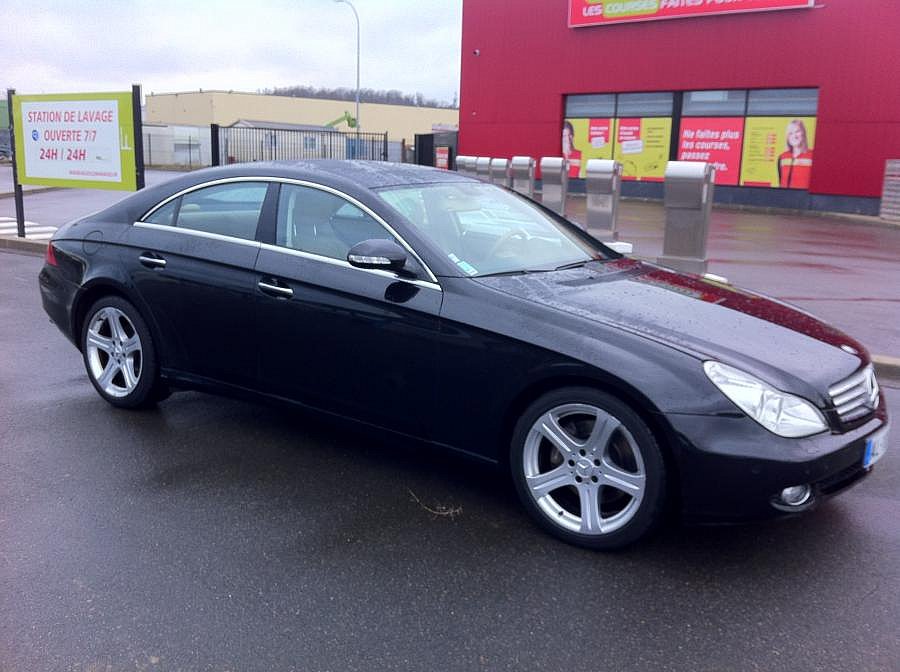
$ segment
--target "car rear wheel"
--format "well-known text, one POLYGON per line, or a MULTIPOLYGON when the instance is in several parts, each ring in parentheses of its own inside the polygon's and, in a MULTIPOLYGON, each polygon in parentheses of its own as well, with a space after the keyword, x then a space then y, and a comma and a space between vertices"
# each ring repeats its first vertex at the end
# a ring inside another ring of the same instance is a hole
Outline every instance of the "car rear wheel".
POLYGON ((554 391, 539 398, 527 408, 516 425, 512 441, 510 463, 517 492, 530 515, 545 529, 569 543, 596 549, 615 549, 631 544, 651 531, 661 521, 665 496, 665 465, 660 449, 650 429, 630 407, 611 395, 592 388, 573 387, 554 391))
POLYGON ((152 404, 157 398, 157 365, 155 351, 148 328, 136 308, 129 302, 117 296, 108 296, 98 300, 89 308, 83 325, 81 339, 83 356, 88 375, 97 392, 110 404, 123 408, 134 408, 152 404))

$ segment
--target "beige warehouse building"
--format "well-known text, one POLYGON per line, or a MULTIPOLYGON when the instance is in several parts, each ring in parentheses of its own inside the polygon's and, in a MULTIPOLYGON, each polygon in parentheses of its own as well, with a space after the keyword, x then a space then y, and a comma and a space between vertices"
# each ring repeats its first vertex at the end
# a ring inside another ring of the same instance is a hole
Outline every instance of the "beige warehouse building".
MULTIPOLYGON (((322 127, 348 112, 353 113, 355 106, 354 101, 316 99, 222 91, 199 91, 178 93, 150 94, 145 98, 144 122, 148 124, 164 124, 186 126, 206 126, 213 123, 223 126, 229 126, 241 120, 250 120, 322 127)), ((368 103, 360 103, 360 131, 382 133, 387 132, 390 141, 405 139, 410 142, 416 133, 429 133, 436 129, 445 130, 458 127, 459 109, 451 109, 368 103)), ((336 130, 348 130, 346 124, 337 124, 336 130)))

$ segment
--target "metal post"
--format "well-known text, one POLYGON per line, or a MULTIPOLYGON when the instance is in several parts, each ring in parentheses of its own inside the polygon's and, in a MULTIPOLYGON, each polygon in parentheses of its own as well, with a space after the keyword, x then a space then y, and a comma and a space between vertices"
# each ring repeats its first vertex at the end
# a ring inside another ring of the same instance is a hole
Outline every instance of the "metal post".
POLYGON ((388 133, 386 132, 384 133, 383 148, 383 161, 387 162, 389 153, 388 152, 388 133))
POLYGON ((616 229, 617 212, 620 190, 622 170, 622 164, 614 160, 590 159, 586 162, 585 182, 587 198, 586 209, 586 228, 603 237, 609 236, 614 240, 618 240, 618 233, 616 229))
MULTIPOLYGON (((361 127, 360 120, 360 25, 358 13, 354 6, 350 0, 335 0, 335 2, 346 4, 350 6, 354 14, 356 20, 357 54, 356 98, 356 130, 358 134, 361 127)), ((357 143, 359 139, 357 134, 357 143)))
POLYGON ((493 184, 507 188, 511 186, 509 171, 509 160, 501 158, 492 158, 490 164, 490 180, 493 184))
POLYGON ((665 173, 665 190, 664 197, 666 221, 662 256, 657 259, 660 264, 682 271, 701 275, 706 273, 707 265, 706 249, 713 196, 715 170, 713 166, 704 162, 669 161, 665 173))
POLYGON ((535 183, 534 173, 535 171, 535 160, 529 156, 513 156, 511 162, 512 188, 516 191, 530 198, 534 198, 535 183))
POLYGON ((475 176, 479 179, 485 182, 490 182, 490 167, 491 157, 477 157, 475 161, 475 176))
POLYGON ((25 237, 25 227, 23 193, 22 188, 18 181, 17 166, 17 160, 15 136, 13 97, 15 93, 15 89, 7 89, 7 96, 9 124, 9 129, 11 144, 11 151, 12 167, 17 228, 17 235, 20 239, 25 237))
POLYGON ((141 86, 137 84, 133 84, 132 90, 133 126, 134 150, 136 181, 136 189, 139 190, 143 189, 145 185, 145 171, 143 151, 143 143, 138 143, 137 139, 142 137, 141 93, 141 86))
POLYGON ((211 166, 217 166, 221 165, 221 161, 219 141, 219 124, 211 123, 210 128, 211 156, 211 166))
POLYGON ((540 164, 542 183, 542 204, 547 207, 564 216, 568 187, 569 160, 562 157, 541 157, 540 164))

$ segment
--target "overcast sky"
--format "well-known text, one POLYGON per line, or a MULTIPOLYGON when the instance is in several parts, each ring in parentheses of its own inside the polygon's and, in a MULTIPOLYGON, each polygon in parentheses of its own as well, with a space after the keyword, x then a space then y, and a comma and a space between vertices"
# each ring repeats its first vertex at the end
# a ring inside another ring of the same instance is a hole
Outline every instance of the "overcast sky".
MULTIPOLYGON (((3 3, 3 34, 0 38, 0 88, 15 87, 20 94, 66 92, 128 90, 132 83, 142 84, 144 93, 216 89, 247 91, 296 84, 355 88, 356 67, 355 24, 351 8, 331 0, 31 0, 3 3)), ((426 97, 451 101, 459 89, 462 0, 354 0, 361 24, 361 87, 398 90, 408 93, 422 92, 426 97)))

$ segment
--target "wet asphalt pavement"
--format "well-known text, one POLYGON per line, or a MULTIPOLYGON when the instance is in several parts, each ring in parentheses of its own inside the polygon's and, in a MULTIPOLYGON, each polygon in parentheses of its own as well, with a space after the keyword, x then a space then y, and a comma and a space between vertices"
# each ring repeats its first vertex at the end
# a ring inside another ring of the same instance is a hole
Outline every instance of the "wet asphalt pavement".
MULTIPOLYGON (((45 318, 35 282, 42 259, 0 252, 0 670, 779 670, 900 670, 900 489, 900 434, 895 427, 887 455, 863 483, 803 518, 742 527, 686 529, 672 523, 654 538, 624 553, 600 554, 564 545, 536 529, 521 510, 509 483, 492 470, 407 445, 400 445, 296 412, 193 393, 177 393, 152 411, 117 411, 100 400, 86 379, 79 354, 45 318)), ((892 416, 900 417, 900 384, 885 381, 892 416)))

